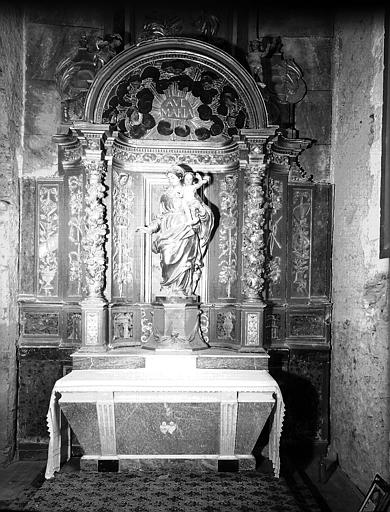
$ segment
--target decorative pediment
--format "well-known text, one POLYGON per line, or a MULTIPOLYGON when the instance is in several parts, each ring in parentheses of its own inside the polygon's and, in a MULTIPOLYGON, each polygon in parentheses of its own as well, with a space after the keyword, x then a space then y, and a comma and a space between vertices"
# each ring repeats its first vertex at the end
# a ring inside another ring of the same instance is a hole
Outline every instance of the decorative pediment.
POLYGON ((218 142, 239 134, 241 129, 262 128, 267 127, 267 115, 263 99, 254 79, 236 60, 225 52, 207 43, 187 38, 170 38, 140 43, 119 54, 99 71, 88 93, 85 110, 85 120, 95 123, 109 123, 114 129, 134 139, 186 140, 218 142))

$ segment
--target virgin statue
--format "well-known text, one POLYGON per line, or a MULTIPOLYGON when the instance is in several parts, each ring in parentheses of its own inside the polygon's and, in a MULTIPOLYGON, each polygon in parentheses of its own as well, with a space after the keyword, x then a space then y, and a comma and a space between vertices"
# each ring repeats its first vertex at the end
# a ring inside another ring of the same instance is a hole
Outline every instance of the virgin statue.
POLYGON ((160 197, 160 211, 156 218, 147 226, 137 228, 137 231, 155 235, 152 241, 152 251, 159 254, 162 273, 161 287, 168 297, 193 297, 202 271, 204 257, 214 223, 213 213, 197 193, 196 189, 208 181, 207 179, 202 179, 200 175, 191 171, 186 171, 179 165, 173 165, 166 173, 169 185, 166 191, 160 197), (194 176, 197 180, 194 185, 194 176))

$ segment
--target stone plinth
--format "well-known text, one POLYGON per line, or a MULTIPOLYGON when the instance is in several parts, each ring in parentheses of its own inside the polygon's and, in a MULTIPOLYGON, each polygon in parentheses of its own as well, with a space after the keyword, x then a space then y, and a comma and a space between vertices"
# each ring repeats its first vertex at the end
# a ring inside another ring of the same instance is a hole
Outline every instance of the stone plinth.
POLYGON ((199 317, 200 314, 199 303, 180 301, 166 301, 161 300, 153 304, 153 318, 152 333, 147 342, 143 347, 144 349, 159 350, 200 350, 209 348, 207 344, 203 339, 200 332, 199 317))

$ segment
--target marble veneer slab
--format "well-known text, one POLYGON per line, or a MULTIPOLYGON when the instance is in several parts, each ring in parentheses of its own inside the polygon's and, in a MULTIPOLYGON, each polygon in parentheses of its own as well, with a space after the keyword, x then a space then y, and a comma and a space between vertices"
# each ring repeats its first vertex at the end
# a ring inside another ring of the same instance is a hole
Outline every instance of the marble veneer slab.
MULTIPOLYGON (((161 361, 164 366, 172 353, 171 351, 150 351, 138 347, 118 350, 111 350, 104 354, 99 354, 77 353, 72 354, 73 364, 73 369, 78 370, 95 369, 130 369, 143 368, 148 364, 152 364, 159 357, 165 357, 161 361)), ((269 356, 266 352, 254 353, 243 353, 235 352, 231 350, 210 348, 197 353, 189 351, 183 351, 179 353, 175 352, 177 362, 179 356, 182 358, 178 364, 182 365, 187 363, 200 369, 263 370, 268 370, 268 364, 269 356)))

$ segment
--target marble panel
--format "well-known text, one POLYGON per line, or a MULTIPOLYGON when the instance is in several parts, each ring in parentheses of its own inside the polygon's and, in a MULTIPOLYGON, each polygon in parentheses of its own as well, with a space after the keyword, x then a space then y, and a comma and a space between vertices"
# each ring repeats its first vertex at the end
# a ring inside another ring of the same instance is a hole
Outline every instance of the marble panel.
POLYGON ((120 356, 116 355, 98 356, 100 355, 92 356, 75 356, 73 359, 73 369, 81 370, 90 369, 104 369, 123 368, 132 369, 145 367, 145 359, 138 356, 127 356, 123 354, 120 356))
POLYGON ((268 357, 259 358, 253 357, 225 357, 221 356, 217 357, 211 357, 199 355, 197 359, 197 368, 207 369, 229 369, 252 370, 268 370, 268 357))
POLYGON ((311 254, 311 297, 329 298, 331 282, 331 248, 332 220, 331 185, 319 184, 314 188, 314 203, 316 207, 313 211, 312 224, 313 222, 313 232, 311 254))
POLYGON ((331 75, 332 41, 330 37, 287 37, 283 39, 283 46, 282 50, 285 58, 293 58, 296 63, 301 69, 303 73, 303 78, 306 83, 308 90, 331 90, 331 75))
POLYGON ((298 444, 303 443, 324 442, 328 441, 329 429, 329 350, 321 350, 295 349, 289 351, 288 371, 274 371, 273 375, 280 387, 285 402, 286 410, 283 425, 283 439, 285 443, 298 444))
POLYGON ((255 403, 246 402, 238 404, 238 410, 237 427, 235 451, 236 454, 250 454, 254 448, 274 404, 272 403, 255 403))
POLYGON ((299 6, 299 4, 295 3, 290 5, 283 4, 282 8, 279 4, 262 4, 259 8, 259 34, 261 38, 266 35, 283 36, 292 36, 296 37, 301 36, 333 36, 333 16, 331 11, 328 7, 320 8, 314 6, 310 7, 306 5, 299 6))
POLYGON ((69 357, 67 352, 60 354, 58 350, 53 349, 35 348, 31 349, 19 349, 19 381, 18 404, 18 432, 17 436, 20 441, 26 441, 37 442, 48 439, 49 435, 47 428, 46 416, 49 405, 51 392, 56 381, 63 376, 63 366, 67 357, 69 357))
POLYGON ((218 471, 218 458, 214 459, 143 459, 119 459, 119 472, 132 472, 140 470, 142 471, 157 470, 167 472, 174 471, 193 472, 201 472, 218 471))
POLYGON ((26 89, 26 104, 25 127, 25 135, 47 135, 51 136, 56 133, 58 127, 61 122, 61 100, 54 81, 44 80, 33 80, 27 80, 26 89))
POLYGON ((22 212, 21 235, 20 264, 20 292, 23 294, 33 294, 35 282, 34 280, 35 272, 35 224, 36 220, 35 216, 36 188, 36 184, 34 179, 26 177, 22 179, 22 212))
POLYGON ((57 147, 52 141, 50 135, 27 135, 25 138, 25 148, 23 164, 24 173, 33 173, 36 175, 47 175, 52 176, 57 170, 57 147))
POLYGON ((324 182, 328 183, 331 182, 330 159, 330 152, 331 146, 327 144, 315 144, 306 150, 300 155, 299 160, 302 168, 306 171, 308 176, 313 175, 314 182, 324 182))
POLYGON ((295 114, 295 124, 300 136, 313 139, 319 144, 330 144, 331 138, 331 122, 332 108, 331 91, 308 91, 304 99, 296 105, 295 114))
POLYGON ((26 38, 26 73, 27 79, 54 80, 56 67, 64 59, 70 57, 78 48, 80 38, 82 34, 86 35, 92 46, 98 36, 103 36, 103 31, 97 28, 77 27, 73 27, 57 25, 49 25, 38 23, 27 23, 26 38))
POLYGON ((219 453, 219 427, 220 403, 153 403, 147 404, 117 403, 115 407, 117 446, 117 454, 208 454, 219 453))
POLYGON ((76 436, 85 454, 100 455, 101 451, 100 438, 97 417, 96 403, 84 403, 80 402, 76 403, 60 403, 60 407, 76 436))

